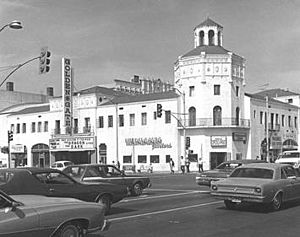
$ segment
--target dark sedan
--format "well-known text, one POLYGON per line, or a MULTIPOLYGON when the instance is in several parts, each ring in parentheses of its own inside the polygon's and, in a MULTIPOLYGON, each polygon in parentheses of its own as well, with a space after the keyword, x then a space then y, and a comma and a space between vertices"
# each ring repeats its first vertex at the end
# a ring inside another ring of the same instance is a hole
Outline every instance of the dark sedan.
POLYGON ((62 171, 72 177, 78 181, 83 182, 103 182, 119 184, 126 185, 129 189, 132 195, 136 196, 141 195, 144 189, 151 186, 150 179, 147 177, 135 175, 127 175, 122 171, 112 165, 92 164, 84 164, 80 165, 73 165, 69 166, 62 171))
POLYGON ((128 195, 128 191, 126 185, 121 185, 102 183, 81 183, 76 181, 67 175, 58 170, 47 168, 47 169, 30 167, 31 168, 0 169, 0 189, 10 195, 19 194, 31 194, 42 195, 52 197, 70 197, 79 199, 85 201, 102 203, 105 208, 105 212, 108 213, 111 207, 111 204, 119 201, 128 195))
POLYGON ((212 181, 217 181, 221 179, 227 178, 229 175, 235 168, 240 166, 244 164, 255 163, 265 163, 266 161, 252 159, 248 159, 246 160, 234 160, 226 161, 217 166, 215 169, 201 172, 200 174, 196 176, 196 183, 199 185, 211 186, 210 185, 212 181))

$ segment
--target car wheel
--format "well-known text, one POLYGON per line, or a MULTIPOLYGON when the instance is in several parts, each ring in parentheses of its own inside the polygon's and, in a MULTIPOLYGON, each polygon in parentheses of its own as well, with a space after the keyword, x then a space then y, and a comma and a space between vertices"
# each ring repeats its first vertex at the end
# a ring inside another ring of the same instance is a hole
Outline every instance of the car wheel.
POLYGON ((61 237, 82 237, 84 236, 82 227, 74 223, 67 223, 61 228, 57 235, 54 236, 61 237))
POLYGON ((271 208, 273 211, 277 211, 281 209, 282 205, 282 194, 280 193, 278 193, 273 199, 271 203, 271 208))
POLYGON ((237 208, 237 204, 232 202, 233 201, 228 200, 224 200, 225 207, 230 210, 233 210, 237 208))
POLYGON ((104 206, 105 214, 108 214, 111 208, 111 203, 112 203, 111 199, 109 195, 105 195, 101 196, 98 200, 98 203, 102 204, 104 206))
POLYGON ((131 192, 133 196, 140 196, 141 195, 143 191, 142 186, 140 183, 135 183, 133 187, 132 192, 131 192))

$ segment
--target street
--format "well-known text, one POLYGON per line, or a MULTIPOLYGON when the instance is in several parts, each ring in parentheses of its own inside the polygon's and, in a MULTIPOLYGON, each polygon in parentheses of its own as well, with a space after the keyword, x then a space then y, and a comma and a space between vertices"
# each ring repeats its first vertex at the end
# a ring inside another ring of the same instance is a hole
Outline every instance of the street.
MULTIPOLYGON (((270 236, 274 237, 285 236, 298 236, 298 225, 300 218, 300 203, 290 203, 282 210, 278 212, 270 212, 263 208, 259 207, 246 207, 242 209, 233 211, 225 209, 223 202, 210 197, 209 190, 207 187, 201 187, 195 184, 195 173, 185 174, 186 175, 176 174, 175 175, 165 174, 151 175, 152 187, 144 192, 143 196, 137 197, 129 197, 113 206, 112 211, 107 217, 112 223, 111 227, 106 233, 99 236, 111 237, 121 236, 126 237, 141 236, 145 237, 192 236, 205 236, 226 237, 241 236, 245 237, 262 236, 266 237, 270 236)), ((91 237, 100 235, 95 233, 88 235, 91 237)))

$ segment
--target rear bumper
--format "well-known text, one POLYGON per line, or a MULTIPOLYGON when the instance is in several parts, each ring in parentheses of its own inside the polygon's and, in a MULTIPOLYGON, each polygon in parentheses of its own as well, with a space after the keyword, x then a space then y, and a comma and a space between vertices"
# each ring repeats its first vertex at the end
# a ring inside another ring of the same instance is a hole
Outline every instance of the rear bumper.
POLYGON ((228 200, 238 200, 244 202, 264 203, 272 202, 264 196, 254 195, 242 194, 226 193, 221 193, 211 192, 211 195, 219 199, 228 200))

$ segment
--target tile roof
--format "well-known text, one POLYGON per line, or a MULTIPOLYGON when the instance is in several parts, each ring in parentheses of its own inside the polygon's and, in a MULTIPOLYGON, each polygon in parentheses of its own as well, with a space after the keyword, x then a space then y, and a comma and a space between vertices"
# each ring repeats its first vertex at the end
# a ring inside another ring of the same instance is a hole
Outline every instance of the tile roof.
POLYGON ((300 96, 300 94, 298 93, 293 92, 286 90, 282 90, 284 89, 276 88, 278 89, 273 89, 265 90, 254 94, 258 95, 267 96, 267 95, 274 98, 278 97, 287 96, 300 96))
POLYGON ((12 115, 25 114, 35 113, 46 112, 50 111, 50 105, 48 104, 44 105, 31 107, 27 108, 14 112, 11 113, 12 115))
POLYGON ((102 104, 102 105, 117 104, 131 103, 138 102, 160 100, 167 99, 171 99, 179 97, 180 95, 173 91, 167 91, 169 92, 153 93, 146 94, 128 95, 118 96, 107 102, 102 104))
POLYGON ((190 51, 182 56, 181 56, 182 58, 186 57, 197 56, 201 55, 201 52, 205 52, 207 54, 227 54, 231 51, 229 51, 225 49, 221 46, 212 46, 202 45, 204 46, 199 46, 190 51))
MULTIPOLYGON (((250 97, 251 98, 257 99, 262 101, 266 101, 266 95, 262 95, 258 94, 259 93, 253 94, 245 93, 245 95, 250 97)), ((287 103, 280 101, 276 99, 274 99, 271 97, 269 97, 268 100, 270 103, 274 103, 281 104, 287 106, 293 107, 294 108, 298 108, 297 106, 287 103)))
POLYGON ((222 26, 212 20, 208 17, 205 21, 201 23, 197 26, 196 25, 195 29, 198 28, 205 26, 216 26, 222 28, 223 28, 222 26))

